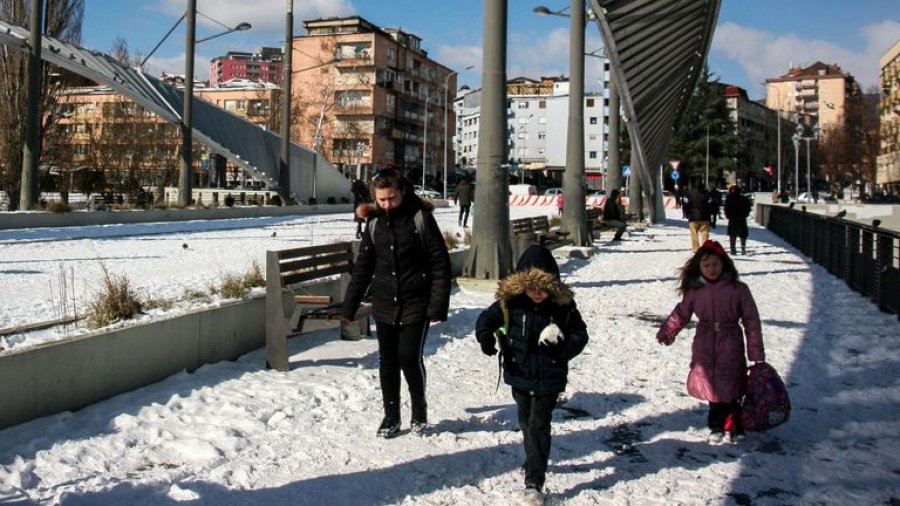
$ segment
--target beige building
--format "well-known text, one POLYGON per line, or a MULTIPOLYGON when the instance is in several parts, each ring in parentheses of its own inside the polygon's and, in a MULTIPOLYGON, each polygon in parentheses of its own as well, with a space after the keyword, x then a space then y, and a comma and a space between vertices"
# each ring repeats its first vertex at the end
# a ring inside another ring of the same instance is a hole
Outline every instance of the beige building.
POLYGON ((419 37, 396 29, 383 29, 359 17, 314 20, 303 22, 308 34, 293 39, 292 140, 311 147, 325 156, 330 162, 351 172, 357 169, 372 169, 394 162, 416 180, 421 180, 423 163, 429 177, 443 177, 444 159, 451 168, 455 157, 450 140, 455 130, 455 115, 448 103, 456 94, 456 73, 429 58, 419 37))
POLYGON ((783 76, 766 80, 766 106, 771 109, 788 113, 795 119, 800 116, 806 125, 818 124, 822 131, 841 125, 845 119, 845 111, 849 101, 860 95, 859 87, 853 76, 843 71, 838 65, 817 62, 805 68, 793 67, 783 76))
MULTIPOLYGON (((180 161, 181 136, 178 125, 166 122, 153 113, 107 87, 94 86, 68 89, 60 99, 56 134, 49 134, 44 158, 60 176, 61 185, 67 190, 82 189, 82 181, 92 173, 97 174, 96 181, 106 180, 109 191, 131 193, 143 187, 172 185, 176 182, 180 161)), ((279 118, 277 110, 281 91, 272 85, 235 81, 218 88, 194 88, 197 96, 265 128, 274 128, 279 118)), ((240 171, 211 154, 200 143, 194 142, 194 180, 199 187, 215 183, 214 169, 228 172, 228 180, 233 184, 241 178, 240 171)), ((100 191, 107 188, 91 188, 86 191, 100 191)))
POLYGON ((884 54, 879 63, 881 96, 879 107, 880 117, 880 146, 876 172, 876 184, 882 188, 886 193, 896 194, 900 193, 900 41, 898 41, 884 54))

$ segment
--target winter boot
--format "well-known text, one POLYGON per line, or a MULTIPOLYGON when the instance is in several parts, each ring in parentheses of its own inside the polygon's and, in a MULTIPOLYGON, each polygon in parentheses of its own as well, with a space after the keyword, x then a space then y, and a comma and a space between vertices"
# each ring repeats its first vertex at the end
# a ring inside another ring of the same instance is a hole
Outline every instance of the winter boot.
POLYGON ((537 488, 529 486, 525 490, 523 496, 523 506, 542 506, 545 504, 543 495, 541 491, 537 488))
POLYGON ((385 413, 384 417, 377 431, 377 436, 383 438, 392 438, 398 434, 400 427, 400 421, 399 402, 394 401, 386 403, 384 409, 385 413))
POLYGON ((410 429, 412 433, 420 435, 424 433, 427 427, 427 403, 424 398, 419 399, 413 399, 411 403, 412 405, 412 411, 410 429))

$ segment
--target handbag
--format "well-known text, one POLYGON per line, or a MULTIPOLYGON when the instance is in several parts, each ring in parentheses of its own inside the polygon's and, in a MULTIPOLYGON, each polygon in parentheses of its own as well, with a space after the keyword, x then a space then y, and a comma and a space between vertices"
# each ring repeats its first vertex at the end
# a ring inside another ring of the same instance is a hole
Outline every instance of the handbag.
POLYGON ((785 423, 790 419, 791 409, 790 397, 784 382, 773 367, 765 362, 759 362, 747 369, 745 393, 741 404, 741 421, 745 430, 756 432, 766 431, 785 423))

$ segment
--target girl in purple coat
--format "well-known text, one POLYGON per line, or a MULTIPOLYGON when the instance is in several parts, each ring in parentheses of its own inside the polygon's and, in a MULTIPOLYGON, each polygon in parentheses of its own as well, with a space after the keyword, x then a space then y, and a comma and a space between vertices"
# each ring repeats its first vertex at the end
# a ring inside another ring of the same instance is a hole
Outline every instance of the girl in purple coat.
POLYGON ((707 240, 680 270, 678 291, 683 297, 662 325, 657 334, 657 341, 667 346, 672 344, 680 330, 690 322, 692 315, 696 314, 699 321, 692 345, 692 354, 687 386, 689 395, 709 402, 708 426, 710 430, 709 441, 715 444, 722 442, 727 429, 729 441, 735 443, 743 439, 743 429, 740 425, 739 401, 748 358, 754 362, 763 362, 765 358, 760 321, 756 305, 747 285, 740 281, 733 262, 719 242, 707 240))

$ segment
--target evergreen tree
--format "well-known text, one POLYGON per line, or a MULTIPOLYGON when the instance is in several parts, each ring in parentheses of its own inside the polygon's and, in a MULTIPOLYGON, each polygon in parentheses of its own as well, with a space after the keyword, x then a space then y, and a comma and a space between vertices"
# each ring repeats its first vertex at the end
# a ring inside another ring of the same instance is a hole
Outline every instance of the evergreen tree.
POLYGON ((681 172, 685 182, 689 179, 705 180, 707 164, 707 137, 708 139, 709 186, 715 186, 726 172, 737 172, 741 176, 739 169, 747 170, 746 163, 741 163, 744 156, 740 132, 737 131, 729 113, 724 94, 725 86, 716 79, 712 79, 708 68, 706 68, 678 125, 669 148, 669 158, 682 160, 681 172))

